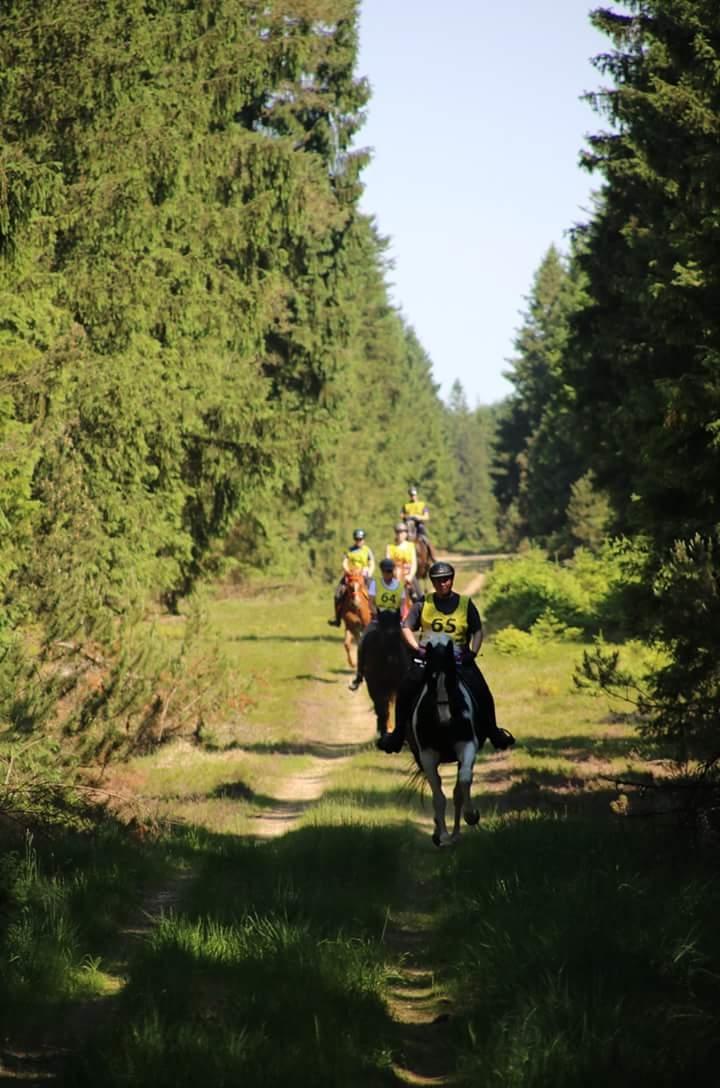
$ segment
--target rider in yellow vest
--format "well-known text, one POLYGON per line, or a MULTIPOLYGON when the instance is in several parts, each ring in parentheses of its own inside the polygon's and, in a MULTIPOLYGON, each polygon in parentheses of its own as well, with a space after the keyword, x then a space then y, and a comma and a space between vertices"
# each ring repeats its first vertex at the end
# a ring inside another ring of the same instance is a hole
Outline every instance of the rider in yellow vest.
POLYGON ((390 624, 395 623, 399 628, 401 611, 405 598, 405 588, 402 582, 396 578, 393 560, 386 557, 379 562, 381 577, 377 582, 374 578, 370 581, 369 592, 370 605, 373 617, 370 623, 363 633, 358 646, 358 652, 356 674, 348 687, 353 691, 358 689, 364 678, 363 659, 363 642, 368 632, 380 624, 386 623, 390 624))
POLYGON ((344 555, 342 562, 343 574, 336 587, 334 594, 334 618, 327 621, 330 626, 340 626, 340 609, 345 590, 345 577, 347 573, 358 571, 362 573, 367 584, 372 577, 375 567, 375 560, 372 551, 365 542, 365 531, 359 528, 353 532, 353 544, 344 555))
POLYGON ((453 585, 455 571, 451 564, 444 562, 435 562, 428 572, 434 591, 414 604, 402 624, 403 637, 415 654, 417 663, 401 686, 397 696, 395 730, 378 738, 377 746, 388 753, 401 750, 408 720, 424 683, 422 661, 425 646, 430 642, 451 640, 455 646, 460 678, 472 695, 488 737, 495 748, 505 749, 515 742, 510 733, 497 726, 493 696, 475 660, 483 641, 482 623, 478 610, 470 598, 454 592, 453 585))
POLYGON ((431 563, 435 558, 432 546, 426 532, 425 525, 430 519, 430 513, 426 502, 418 498, 418 492, 416 486, 411 486, 408 490, 408 500, 402 505, 401 516, 407 525, 409 520, 415 521, 416 535, 424 540, 428 549, 428 553, 431 563))
POLYGON ((405 586, 409 594, 414 601, 420 597, 420 590, 417 580, 417 556, 414 543, 407 539, 407 525, 402 521, 395 524, 395 540, 393 544, 388 544, 386 550, 386 557, 392 560, 394 565, 395 575, 405 586))

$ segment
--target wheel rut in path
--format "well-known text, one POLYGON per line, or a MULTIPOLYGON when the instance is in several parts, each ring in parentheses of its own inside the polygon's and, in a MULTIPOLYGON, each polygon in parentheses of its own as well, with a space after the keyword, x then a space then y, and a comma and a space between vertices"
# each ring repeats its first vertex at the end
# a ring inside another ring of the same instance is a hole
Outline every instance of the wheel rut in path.
POLYGON ((363 688, 355 694, 346 689, 335 694, 332 703, 328 705, 327 693, 323 691, 304 700, 299 709, 304 725, 304 734, 308 749, 313 753, 311 765, 294 774, 278 779, 272 792, 275 804, 258 811, 254 816, 251 834, 260 839, 276 838, 292 830, 307 809, 322 796, 330 777, 356 753, 366 748, 376 735, 375 718, 363 688))
MULTIPOLYGON (((407 909, 389 914, 382 940, 395 964, 387 997, 388 1012, 393 1023, 393 1072, 397 1084, 416 1086, 452 1086, 455 1055, 448 1038, 452 1009, 427 958, 428 935, 432 922, 433 889, 417 880, 407 890, 407 909)), ((365 689, 361 688, 355 695, 346 690, 332 694, 324 688, 306 700, 300 710, 305 726, 304 732, 309 748, 315 753, 310 766, 277 782, 273 794, 277 804, 256 813, 252 833, 260 839, 273 839, 291 831, 308 808, 321 798, 337 769, 375 740, 375 720, 365 689)), ((420 823, 431 851, 432 818, 429 810, 420 823)))
POLYGON ((452 1086, 455 1082, 455 1054, 450 1042, 449 1031, 453 1011, 451 1001, 444 992, 427 957, 428 932, 431 925, 431 895, 419 884, 409 890, 409 898, 413 900, 413 909, 394 914, 389 920, 385 935, 385 944, 397 960, 397 972, 388 994, 388 1010, 396 1026, 395 1056, 392 1067, 397 1084, 418 1086, 452 1086))

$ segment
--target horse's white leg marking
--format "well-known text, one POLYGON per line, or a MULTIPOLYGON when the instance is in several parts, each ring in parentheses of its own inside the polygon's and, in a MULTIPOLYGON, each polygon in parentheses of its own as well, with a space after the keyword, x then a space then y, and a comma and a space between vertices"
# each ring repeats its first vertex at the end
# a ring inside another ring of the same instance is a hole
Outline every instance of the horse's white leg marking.
POLYGON ((456 819, 456 828, 459 828, 459 818, 461 809, 466 816, 473 812, 471 804, 471 788, 475 759, 478 751, 478 747, 475 741, 457 742, 454 746, 458 762, 458 771, 456 787, 454 792, 456 819))
POLYGON ((433 803, 435 826, 440 845, 446 845, 450 843, 451 839, 447 829, 445 816, 446 808, 446 799, 442 789, 442 784, 439 772, 439 754, 431 749, 422 749, 419 754, 422 767, 431 788, 433 803))

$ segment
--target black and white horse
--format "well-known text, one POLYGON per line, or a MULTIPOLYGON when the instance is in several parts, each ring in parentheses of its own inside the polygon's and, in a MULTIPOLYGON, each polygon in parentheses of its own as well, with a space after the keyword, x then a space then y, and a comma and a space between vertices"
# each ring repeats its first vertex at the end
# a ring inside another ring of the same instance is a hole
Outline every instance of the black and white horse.
POLYGON ((452 641, 429 643, 426 647, 423 686, 414 705, 407 735, 407 740, 418 767, 425 776, 431 788, 434 813, 433 843, 438 846, 449 846, 459 837, 461 815, 469 826, 477 825, 480 813, 472 805, 471 790, 475 759, 486 737, 486 727, 479 720, 478 708, 469 690, 460 678, 452 641), (442 763, 458 763, 457 777, 453 792, 454 818, 452 833, 448 831, 446 820, 446 802, 439 770, 442 763))

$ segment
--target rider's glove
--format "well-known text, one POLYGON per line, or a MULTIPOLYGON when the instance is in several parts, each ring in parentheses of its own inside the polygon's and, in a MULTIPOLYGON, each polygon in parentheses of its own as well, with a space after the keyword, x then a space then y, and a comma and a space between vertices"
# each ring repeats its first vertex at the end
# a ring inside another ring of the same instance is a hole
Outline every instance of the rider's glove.
POLYGON ((419 645, 413 652, 413 656, 417 659, 423 660, 426 655, 426 649, 424 645, 419 645))

